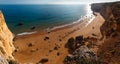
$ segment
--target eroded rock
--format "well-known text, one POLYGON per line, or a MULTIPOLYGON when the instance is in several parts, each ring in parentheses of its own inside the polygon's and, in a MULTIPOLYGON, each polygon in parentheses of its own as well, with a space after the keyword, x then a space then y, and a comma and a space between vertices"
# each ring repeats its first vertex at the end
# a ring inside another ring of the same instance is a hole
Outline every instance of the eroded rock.
POLYGON ((89 50, 87 46, 81 46, 80 48, 76 49, 73 53, 73 54, 66 56, 65 61, 64 59, 64 64, 72 64, 70 63, 79 64, 97 64, 98 63, 96 54, 93 52, 89 50))

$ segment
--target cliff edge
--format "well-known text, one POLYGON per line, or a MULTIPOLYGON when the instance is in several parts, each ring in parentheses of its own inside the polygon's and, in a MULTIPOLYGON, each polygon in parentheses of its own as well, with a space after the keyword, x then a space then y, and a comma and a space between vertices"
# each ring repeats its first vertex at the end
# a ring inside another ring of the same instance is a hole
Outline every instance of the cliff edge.
MULTIPOLYGON (((14 49, 14 47, 12 41, 14 36, 13 35, 9 29, 8 28, 5 22, 2 12, 0 12, 0 54, 1 56, 0 57, 2 56, 3 57, 6 59, 11 60, 9 59, 14 59, 12 55, 12 53, 14 49)), ((1 64, 5 64, 7 63, 3 63, 1 64)), ((2 58, 0 58, 0 59, 1 59, 2 58)), ((1 60, 1 62, 2 62, 2 61, 1 60)))
MULTIPOLYGON (((76 36, 78 37, 68 39, 68 41, 66 45, 66 49, 67 47, 68 49, 69 54, 65 57, 64 64, 120 64, 120 2, 110 2, 108 3, 95 3, 91 4, 91 8, 93 12, 93 13, 96 17, 100 15, 104 20, 102 24, 99 29, 100 29, 100 33, 101 35, 100 37, 96 37, 97 35, 95 34, 91 34, 94 36, 90 36, 86 37, 81 35, 82 36, 76 36)), ((100 18, 97 18, 97 20, 94 21, 96 21, 99 23, 100 22, 101 22, 100 18), (97 21, 98 19, 99 21, 97 21)), ((97 27, 98 27, 100 26, 95 26, 93 29, 97 27)))
POLYGON ((104 3, 95 3, 91 5, 91 9, 92 9, 94 15, 96 15, 96 13, 100 13, 101 15, 105 20, 105 22, 103 24, 100 28, 102 37, 101 38, 102 42, 103 41, 101 45, 98 50, 98 53, 97 54, 100 59, 104 62, 108 64, 119 64, 120 62, 120 50, 119 52, 120 48, 120 1, 116 2, 104 3))

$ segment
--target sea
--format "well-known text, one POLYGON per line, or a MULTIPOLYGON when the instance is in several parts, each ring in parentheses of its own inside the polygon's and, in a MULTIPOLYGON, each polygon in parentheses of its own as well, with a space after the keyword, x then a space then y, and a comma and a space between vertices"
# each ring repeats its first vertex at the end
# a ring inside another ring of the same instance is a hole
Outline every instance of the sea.
POLYGON ((40 31, 43 30, 50 28, 52 28, 58 26, 67 24, 72 23, 91 13, 90 6, 88 4, 84 4, 68 5, 59 5, 55 4, 57 5, 0 5, 0 9, 2 12, 4 16, 4 17, 9 29, 15 34, 26 32, 40 31))

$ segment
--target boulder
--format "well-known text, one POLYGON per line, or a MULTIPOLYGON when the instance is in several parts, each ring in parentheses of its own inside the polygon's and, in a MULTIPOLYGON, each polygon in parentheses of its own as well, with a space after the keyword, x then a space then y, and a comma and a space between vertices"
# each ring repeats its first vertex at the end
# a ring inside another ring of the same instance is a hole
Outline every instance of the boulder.
POLYGON ((82 37, 84 36, 78 36, 75 38, 75 42, 79 44, 83 44, 83 42, 82 42, 84 38, 82 37))
POLYGON ((24 23, 19 23, 15 26, 22 26, 23 24, 24 23))
POLYGON ((90 50, 89 50, 87 46, 81 46, 81 47, 75 50, 72 55, 65 56, 67 57, 64 59, 64 64, 69 64, 73 63, 78 64, 97 64, 98 63, 96 54, 90 50))
POLYGON ((41 63, 43 63, 41 64, 48 62, 48 58, 43 58, 38 62, 41 63))
POLYGON ((65 45, 66 48, 68 48, 69 53, 73 52, 75 49, 75 40, 72 36, 72 38, 68 39, 67 43, 65 45))

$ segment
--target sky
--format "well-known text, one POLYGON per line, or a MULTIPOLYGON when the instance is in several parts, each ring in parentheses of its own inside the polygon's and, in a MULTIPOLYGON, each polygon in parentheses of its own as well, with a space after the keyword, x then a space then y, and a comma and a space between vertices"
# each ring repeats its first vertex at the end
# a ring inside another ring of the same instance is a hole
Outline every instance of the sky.
POLYGON ((116 1, 120 1, 118 0, 0 0, 0 4, 80 4, 84 3, 82 4, 87 3, 100 2, 105 2, 116 1))

